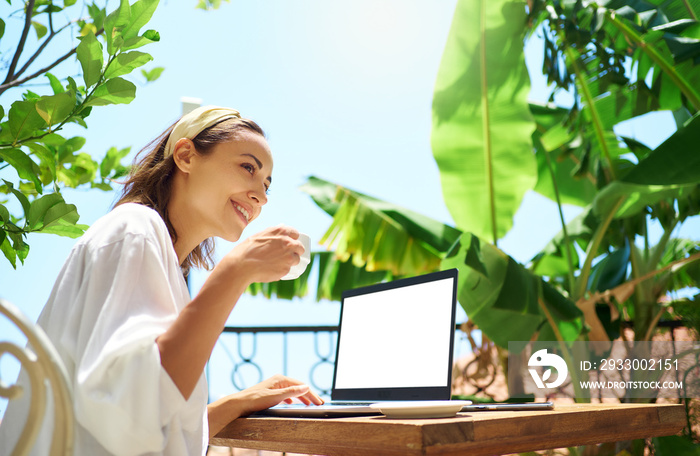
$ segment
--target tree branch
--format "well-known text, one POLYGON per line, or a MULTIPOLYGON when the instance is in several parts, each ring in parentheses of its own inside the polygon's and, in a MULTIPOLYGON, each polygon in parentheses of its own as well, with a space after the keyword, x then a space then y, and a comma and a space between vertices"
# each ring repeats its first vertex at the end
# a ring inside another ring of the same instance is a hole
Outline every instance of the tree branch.
MULTIPOLYGON (((77 48, 78 47, 74 48, 58 59, 50 65, 22 79, 15 80, 4 84, 0 85, 0 95, 10 88, 18 86, 23 84, 28 81, 37 77, 49 71, 72 55, 76 53, 77 48)), ((105 31, 101 28, 95 35, 97 36, 105 31)))
POLYGON ((53 28, 51 26, 51 32, 37 50, 30 58, 21 69, 16 72, 12 77, 18 77, 24 73, 28 68, 36 59, 40 55, 51 40, 55 36, 73 24, 73 22, 69 22, 69 23, 60 28, 58 31, 53 31, 53 28))
POLYGON ((72 55, 76 53, 77 48, 73 48, 73 49, 58 59, 50 65, 22 79, 15 80, 11 82, 0 85, 0 95, 5 91, 9 89, 23 84, 28 81, 37 77, 49 71, 72 55))
POLYGON ((25 24, 16 50, 11 63, 4 83, 10 82, 14 76, 14 71, 17 65, 25 44, 31 26, 31 22, 35 0, 29 0, 26 6, 25 13, 25 24))

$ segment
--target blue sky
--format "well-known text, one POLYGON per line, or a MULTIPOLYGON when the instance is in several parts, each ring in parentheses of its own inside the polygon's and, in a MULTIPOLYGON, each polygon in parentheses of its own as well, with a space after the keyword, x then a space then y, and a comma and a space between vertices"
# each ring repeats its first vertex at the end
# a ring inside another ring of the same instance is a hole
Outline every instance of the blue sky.
MULTIPOLYGON (((456 1, 357 0, 351 3, 314 0, 269 0, 250 2, 234 0, 215 11, 194 10, 195 0, 163 1, 148 27, 160 31, 161 42, 143 48, 156 59, 146 67, 163 66, 166 70, 157 82, 139 87, 136 100, 128 105, 96 108, 88 120, 89 131, 75 126, 70 133, 87 137, 86 150, 99 158, 110 147, 132 147, 132 155, 179 117, 182 97, 198 97, 203 103, 235 107, 246 117, 254 119, 266 130, 275 161, 270 201, 243 236, 282 222, 311 235, 313 249, 331 221, 299 188, 311 174, 412 209, 449 224, 453 223, 442 199, 438 171, 429 147, 433 87, 456 1)), ((39 234, 28 236, 32 251, 24 265, 15 270, 5 261, 0 259, 0 296, 18 305, 32 320, 37 317, 74 240, 39 234)), ((337 324, 338 304, 307 301, 275 302, 244 296, 234 310, 228 323, 238 325, 337 324)), ((514 229, 498 246, 518 260, 526 263, 560 228, 555 207, 531 193, 516 219, 514 229)), ((66 199, 78 206, 82 222, 89 224, 109 210, 115 195, 96 191, 65 191, 66 199)), ((648 121, 655 125, 653 137, 645 136, 651 129, 632 125, 632 134, 653 147, 671 133, 670 116, 661 114, 648 121)), ((533 98, 544 101, 543 81, 534 81, 533 98)), ((207 274, 195 272, 192 283, 195 292, 207 274)), ((70 64, 60 76, 77 72, 77 63, 70 64)), ((233 245, 220 241, 219 254, 227 252, 233 245)), ((8 23, 3 50, 8 46, 11 27, 8 23)), ((536 71, 542 65, 533 58, 529 62, 536 71)), ((573 216, 577 210, 569 208, 566 215, 573 216)))

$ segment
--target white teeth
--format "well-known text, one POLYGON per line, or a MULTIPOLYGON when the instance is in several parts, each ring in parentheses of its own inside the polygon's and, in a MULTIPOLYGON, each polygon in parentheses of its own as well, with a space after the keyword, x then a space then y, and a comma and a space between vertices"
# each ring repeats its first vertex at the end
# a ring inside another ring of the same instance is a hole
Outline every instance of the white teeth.
POLYGON ((245 209, 239 205, 234 203, 234 207, 242 213, 246 219, 246 221, 248 221, 250 220, 250 216, 246 209, 245 209))

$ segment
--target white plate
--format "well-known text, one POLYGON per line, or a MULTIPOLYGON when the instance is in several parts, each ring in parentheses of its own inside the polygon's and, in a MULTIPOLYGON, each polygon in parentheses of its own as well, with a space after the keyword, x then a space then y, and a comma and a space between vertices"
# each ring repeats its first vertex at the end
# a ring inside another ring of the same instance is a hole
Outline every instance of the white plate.
POLYGON ((436 418, 453 417, 460 411, 463 406, 470 405, 471 401, 448 400, 446 401, 426 401, 386 402, 370 404, 370 407, 376 409, 389 418, 436 418))

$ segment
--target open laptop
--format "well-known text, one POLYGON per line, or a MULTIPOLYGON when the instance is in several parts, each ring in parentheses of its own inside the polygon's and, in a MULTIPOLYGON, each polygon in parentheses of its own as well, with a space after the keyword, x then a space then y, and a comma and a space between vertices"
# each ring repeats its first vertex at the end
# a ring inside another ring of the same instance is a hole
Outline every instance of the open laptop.
POLYGON ((380 413, 377 409, 370 407, 372 403, 394 401, 442 401, 450 399, 454 340, 457 285, 457 269, 453 269, 364 287, 343 292, 333 381, 330 402, 320 406, 297 404, 281 404, 256 414, 278 416, 342 416, 380 413))

